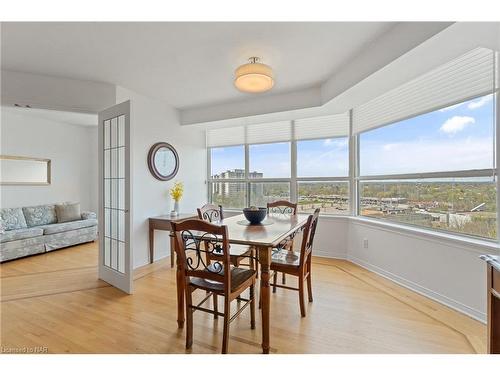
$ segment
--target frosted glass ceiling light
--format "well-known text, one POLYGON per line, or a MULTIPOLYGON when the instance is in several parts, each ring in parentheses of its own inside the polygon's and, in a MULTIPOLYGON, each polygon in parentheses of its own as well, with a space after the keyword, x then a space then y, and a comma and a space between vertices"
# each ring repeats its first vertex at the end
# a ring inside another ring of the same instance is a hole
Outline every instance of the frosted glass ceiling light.
POLYGON ((235 79, 234 83, 237 89, 243 92, 254 93, 261 93, 269 90, 274 86, 273 72, 270 66, 260 63, 258 57, 250 57, 249 63, 242 65, 235 70, 235 79))

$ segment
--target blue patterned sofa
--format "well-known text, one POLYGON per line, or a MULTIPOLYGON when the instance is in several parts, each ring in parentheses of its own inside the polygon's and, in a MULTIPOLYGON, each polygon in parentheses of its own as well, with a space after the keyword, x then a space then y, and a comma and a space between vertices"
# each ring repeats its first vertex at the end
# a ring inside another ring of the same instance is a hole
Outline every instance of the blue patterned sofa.
POLYGON ((97 238, 97 218, 94 212, 81 212, 81 220, 58 223, 55 204, 18 208, 6 208, 0 209, 0 262, 11 260, 30 255, 42 253, 78 244, 93 241, 97 238))

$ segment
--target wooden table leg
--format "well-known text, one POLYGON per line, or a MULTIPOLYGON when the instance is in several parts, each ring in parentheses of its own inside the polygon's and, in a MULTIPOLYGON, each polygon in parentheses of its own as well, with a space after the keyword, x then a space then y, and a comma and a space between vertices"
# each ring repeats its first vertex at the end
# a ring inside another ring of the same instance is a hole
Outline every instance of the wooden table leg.
POLYGON ((175 267, 174 266, 175 252, 175 241, 174 237, 170 235, 170 233, 169 232, 170 238, 170 254, 171 268, 175 267))
POLYGON ((176 275, 177 283, 176 281, 177 287, 177 305, 178 309, 177 316, 178 328, 182 329, 184 325, 185 318, 184 307, 184 300, 185 294, 184 287, 185 289, 184 283, 185 279, 183 274, 182 274, 179 262, 181 258, 177 257, 177 268, 176 275))
POLYGON ((261 284, 260 295, 262 306, 262 348, 264 354, 268 354, 270 347, 270 277, 270 268, 272 248, 259 248, 259 262, 261 266, 261 272, 260 276, 261 284))
POLYGON ((154 230, 153 228, 149 228, 149 262, 150 264, 153 263, 154 259, 154 230))

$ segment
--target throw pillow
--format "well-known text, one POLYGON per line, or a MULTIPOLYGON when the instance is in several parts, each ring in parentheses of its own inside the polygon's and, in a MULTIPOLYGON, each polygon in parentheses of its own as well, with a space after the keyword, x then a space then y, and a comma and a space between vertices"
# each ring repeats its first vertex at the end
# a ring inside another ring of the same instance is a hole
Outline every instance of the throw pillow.
POLYGON ((66 203, 64 204, 56 204, 56 210, 57 218, 59 223, 73 221, 77 220, 81 220, 80 203, 66 203))

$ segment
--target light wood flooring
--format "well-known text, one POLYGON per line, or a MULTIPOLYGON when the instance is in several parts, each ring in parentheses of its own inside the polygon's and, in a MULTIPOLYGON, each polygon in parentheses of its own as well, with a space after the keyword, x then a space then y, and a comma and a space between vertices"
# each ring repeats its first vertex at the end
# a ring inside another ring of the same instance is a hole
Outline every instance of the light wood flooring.
MULTIPOLYGON (((168 258, 135 270, 135 294, 127 295, 97 279, 97 243, 92 243, 0 264, 1 288, 0 316, 1 330, 0 342, 3 351, 22 348, 45 347, 49 353, 219 353, 222 339, 222 319, 214 320, 212 316, 197 311, 194 316, 194 344, 190 351, 184 349, 184 330, 178 330, 176 320, 175 272, 168 258)), ((307 305, 307 318, 300 318, 297 292, 281 289, 271 296, 271 353, 484 353, 486 348, 486 329, 483 324, 431 300, 397 285, 348 261, 313 258, 313 284, 314 302, 307 305)), ((260 318, 254 331, 250 329, 249 314, 248 309, 231 324, 229 348, 230 353, 261 353, 260 318)), ((296 284, 292 277, 288 277, 288 285, 296 284)))

